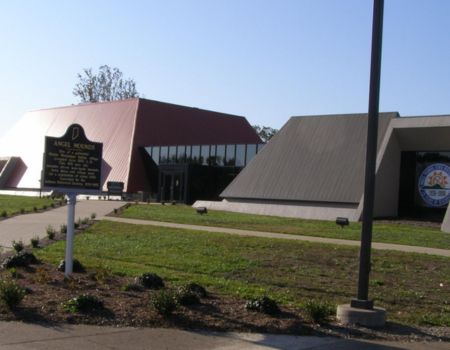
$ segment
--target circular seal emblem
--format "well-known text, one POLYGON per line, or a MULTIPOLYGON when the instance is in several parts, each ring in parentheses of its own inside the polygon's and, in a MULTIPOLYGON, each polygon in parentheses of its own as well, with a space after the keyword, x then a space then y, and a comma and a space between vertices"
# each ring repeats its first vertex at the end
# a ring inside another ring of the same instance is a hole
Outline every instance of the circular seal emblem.
POLYGON ((444 164, 437 163, 431 165, 424 169, 419 178, 418 186, 419 192, 424 202, 428 205, 434 207, 441 207, 447 205, 450 199, 450 167, 444 164))

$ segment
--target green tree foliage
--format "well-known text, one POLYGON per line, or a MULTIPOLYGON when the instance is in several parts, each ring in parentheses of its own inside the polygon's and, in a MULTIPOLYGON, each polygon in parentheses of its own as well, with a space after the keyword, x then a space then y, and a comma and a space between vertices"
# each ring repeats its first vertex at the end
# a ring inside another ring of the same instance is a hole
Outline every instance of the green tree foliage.
POLYGON ((253 127, 262 140, 262 141, 266 143, 267 142, 278 132, 278 130, 267 126, 254 125, 251 127, 253 127))
POLYGON ((87 103, 107 101, 118 100, 136 97, 139 97, 139 93, 136 89, 136 82, 132 79, 123 79, 123 73, 117 68, 112 68, 107 65, 104 65, 99 67, 98 73, 94 73, 91 68, 85 68, 82 74, 77 75, 79 81, 78 82, 73 90, 73 94, 79 97, 82 103, 87 103))

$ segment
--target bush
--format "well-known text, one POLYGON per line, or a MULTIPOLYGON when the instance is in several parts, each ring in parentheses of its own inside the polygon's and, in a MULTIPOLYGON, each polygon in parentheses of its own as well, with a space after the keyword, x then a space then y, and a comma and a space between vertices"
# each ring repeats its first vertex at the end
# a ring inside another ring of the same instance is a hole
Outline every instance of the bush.
POLYGON ((275 300, 272 299, 266 296, 262 296, 264 297, 255 298, 251 299, 252 300, 247 301, 245 306, 247 310, 248 310, 265 313, 266 314, 273 315, 279 313, 279 308, 275 300))
POLYGON ((152 296, 150 301, 151 305, 157 313, 163 316, 170 316, 176 309, 177 305, 174 296, 169 292, 163 290, 159 291, 152 296))
POLYGON ((19 253, 24 249, 24 245, 22 241, 20 240, 18 241, 12 241, 12 245, 13 249, 17 252, 15 253, 19 253))
POLYGON ((208 293, 204 287, 198 284, 194 283, 190 283, 185 286, 189 291, 190 291, 197 295, 199 298, 203 298, 207 296, 208 293))
POLYGON ((200 299, 199 296, 192 291, 186 286, 180 286, 176 291, 174 297, 176 302, 181 305, 185 306, 192 305, 200 303, 200 299))
POLYGON ((47 208, 47 205, 43 205, 42 208, 44 210, 48 209, 47 208))
POLYGON ((143 286, 133 283, 126 283, 122 288, 123 291, 131 291, 140 292, 144 291, 144 290, 143 286))
POLYGON ((60 227, 60 233, 62 234, 66 234, 67 232, 67 225, 65 224, 61 224, 60 227))
POLYGON ((103 309, 103 302, 96 297, 88 294, 84 294, 73 298, 63 303, 62 307, 64 311, 72 313, 81 312, 88 312, 96 310, 99 310, 103 309))
POLYGON ((16 279, 22 278, 23 276, 23 275, 19 273, 15 267, 8 269, 8 272, 11 278, 16 279))
POLYGON ((92 221, 93 220, 96 218, 96 213, 91 213, 90 217, 92 221))
MULTIPOLYGON (((73 266, 72 268, 73 272, 78 273, 82 273, 86 272, 86 271, 85 267, 81 264, 81 262, 76 259, 73 259, 73 266)), ((65 260, 61 260, 58 266, 58 271, 65 272, 65 260)))
POLYGON ((55 239, 55 235, 56 233, 53 227, 51 226, 53 225, 48 225, 46 229, 47 237, 51 240, 55 239))
POLYGON ((164 287, 164 283, 162 279, 162 278, 155 274, 151 273, 145 273, 135 279, 135 282, 149 289, 159 289, 164 287))
POLYGON ((35 212, 39 211, 38 210, 38 209, 35 205, 33 208, 34 213, 35 212))
POLYGON ((4 305, 10 309, 12 309, 16 307, 20 304, 23 299, 25 295, 25 290, 15 283, 14 281, 5 279, 0 279, 0 302, 4 305))
POLYGON ((6 218, 8 215, 6 211, 4 209, 0 214, 1 217, 6 218))
POLYGON ((21 208, 20 211, 21 214, 25 214, 25 212, 26 212, 24 208, 21 208))
POLYGON ((38 236, 34 236, 34 237, 30 239, 30 243, 33 248, 38 248, 39 246, 39 238, 38 236))
POLYGON ((335 314, 336 311, 334 306, 328 302, 312 299, 303 304, 303 308, 305 311, 308 318, 313 322, 318 323, 322 323, 326 322, 329 317, 335 314))
POLYGON ((1 267, 7 269, 15 267, 26 267, 32 264, 36 264, 40 262, 38 260, 34 255, 34 254, 26 252, 22 252, 18 254, 7 258, 6 258, 1 265, 1 267))

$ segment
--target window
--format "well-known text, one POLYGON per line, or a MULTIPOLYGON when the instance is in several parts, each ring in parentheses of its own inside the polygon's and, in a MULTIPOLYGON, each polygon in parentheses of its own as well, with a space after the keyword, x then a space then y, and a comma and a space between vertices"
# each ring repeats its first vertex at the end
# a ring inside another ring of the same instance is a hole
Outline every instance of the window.
POLYGON ((199 145, 196 145, 192 146, 192 156, 191 154, 192 162, 194 163, 198 163, 200 160, 200 147, 199 145))
POLYGON ((176 163, 177 155, 177 147, 175 146, 170 146, 169 149, 168 162, 171 163, 176 163))
POLYGON ((243 144, 241 144, 236 146, 236 166, 243 167, 245 164, 245 145, 243 144))
POLYGON ((163 164, 168 163, 168 147, 166 146, 162 146, 164 147, 160 147, 160 164, 163 164))
POLYGON ((180 163, 184 163, 186 160, 186 153, 185 148, 187 148, 183 145, 184 146, 177 146, 177 162, 180 163))
POLYGON ((216 148, 216 161, 217 165, 222 166, 224 165, 225 157, 225 145, 217 145, 216 148))
POLYGON ((256 144, 248 144, 246 150, 246 164, 248 164, 252 158, 256 155, 256 144))
POLYGON ((201 148, 201 164, 206 165, 208 164, 208 159, 210 155, 210 146, 208 145, 202 145, 201 148))
POLYGON ((230 166, 234 166, 235 164, 235 145, 226 145, 226 156, 225 165, 230 166))
POLYGON ((151 155, 154 162, 158 165, 160 161, 159 159, 160 155, 160 147, 152 147, 152 153, 151 155))

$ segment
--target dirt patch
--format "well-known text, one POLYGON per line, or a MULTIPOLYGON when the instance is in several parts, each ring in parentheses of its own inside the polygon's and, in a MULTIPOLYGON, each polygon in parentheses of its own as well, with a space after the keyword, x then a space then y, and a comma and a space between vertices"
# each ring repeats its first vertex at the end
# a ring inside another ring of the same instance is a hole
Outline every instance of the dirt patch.
MULTIPOLYGON (((144 327, 171 327, 194 330, 256 332, 279 334, 312 335, 331 335, 341 337, 372 338, 391 340, 441 340, 450 341, 450 331, 449 327, 423 328, 412 328, 390 323, 382 329, 374 330, 361 327, 345 327, 333 322, 323 325, 312 324, 306 320, 301 309, 282 307, 280 313, 273 316, 246 310, 244 300, 210 291, 208 297, 202 298, 200 304, 187 307, 179 306, 173 314, 165 317, 158 314, 150 305, 150 299, 158 292, 151 290, 125 291, 124 286, 134 282, 132 278, 112 275, 105 270, 89 270, 85 273, 75 273, 71 279, 64 279, 64 274, 57 270, 57 266, 42 263, 23 268, 17 268, 15 280, 18 284, 27 289, 28 293, 19 307, 11 311, 2 306, 0 310, 0 319, 49 324, 58 324, 62 323, 144 327), (86 312, 71 313, 64 310, 62 304, 72 298, 83 294, 93 295, 103 302, 104 309, 86 312)), ((1 278, 11 278, 11 271, 3 270, 0 274, 1 278)), ((165 287, 170 289, 170 285, 165 287)))

